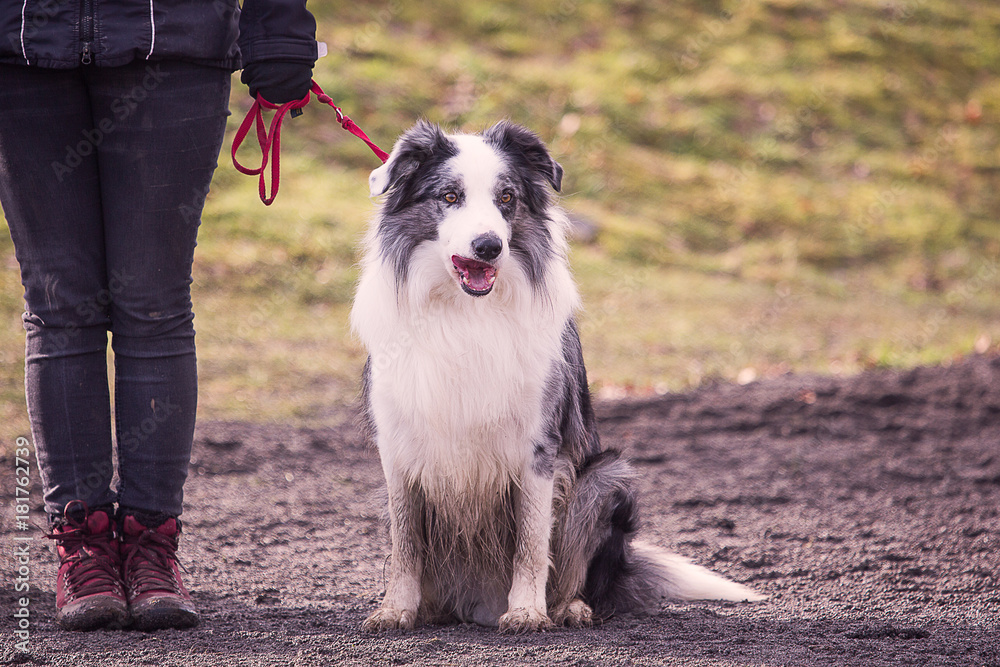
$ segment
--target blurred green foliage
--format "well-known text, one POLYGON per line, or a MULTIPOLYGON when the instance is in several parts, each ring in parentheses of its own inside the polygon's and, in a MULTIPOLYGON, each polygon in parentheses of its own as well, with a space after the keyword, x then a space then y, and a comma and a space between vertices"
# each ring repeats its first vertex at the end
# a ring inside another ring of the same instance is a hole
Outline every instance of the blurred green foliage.
MULTIPOLYGON (((1000 226, 995 222, 1000 202, 1000 5, 990 0, 786 0, 680 1, 512 0, 484 3, 437 0, 338 3, 310 1, 330 53, 316 64, 315 79, 384 148, 419 117, 473 132, 507 117, 540 133, 565 168, 564 205, 595 232, 574 245, 574 262, 587 305, 580 322, 594 386, 645 391, 682 388, 715 377, 794 371, 851 372, 870 366, 938 362, 1000 341, 1000 226)), ((194 275, 205 416, 323 420, 352 397, 363 354, 346 330, 358 241, 373 207, 366 193, 366 172, 378 164, 365 146, 338 127, 329 109, 312 104, 303 117, 285 123, 282 188, 275 205, 265 209, 256 199, 256 181, 237 174, 222 156, 206 211, 194 275)), ((0 240, 4 271, 1 292, 4 414, 21 420, 17 274, 9 239, 0 240)), ((234 78, 232 131, 250 104, 234 78)))
MULTIPOLYGON (((934 281, 950 277, 941 255, 971 245, 996 253, 1000 247, 1000 230, 992 218, 1000 206, 997 184, 1000 96, 1000 7, 996 3, 913 0, 909 2, 582 2, 563 0, 537 3, 513 2, 356 3, 346 14, 317 5, 332 52, 317 71, 333 96, 360 114, 379 136, 394 137, 417 116, 474 131, 504 116, 530 125, 547 138, 567 169, 567 194, 599 203, 615 215, 602 224, 601 241, 618 257, 664 264, 704 263, 704 257, 787 240, 800 260, 825 268, 904 260, 913 279, 934 281), (614 224, 615 216, 642 222, 614 224)), ((755 265, 769 250, 750 252, 755 265)), ((754 269, 731 257, 736 269, 754 269)))

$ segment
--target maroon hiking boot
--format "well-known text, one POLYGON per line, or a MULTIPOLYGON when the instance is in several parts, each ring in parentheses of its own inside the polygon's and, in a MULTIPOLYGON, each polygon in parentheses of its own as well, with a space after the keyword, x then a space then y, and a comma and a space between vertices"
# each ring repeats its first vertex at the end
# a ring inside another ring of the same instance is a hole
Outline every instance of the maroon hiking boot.
POLYGON ((133 627, 146 631, 169 628, 188 628, 197 625, 199 617, 188 592, 182 584, 176 558, 180 528, 176 519, 170 518, 155 528, 148 528, 133 516, 125 515, 122 533, 122 570, 133 627))
POLYGON ((56 541, 60 565, 57 577, 56 605, 57 609, 56 621, 63 629, 84 631, 102 628, 118 629, 125 626, 128 619, 126 596, 121 576, 121 561, 115 525, 108 513, 101 510, 90 511, 82 501, 72 501, 66 505, 63 518, 46 537, 56 541))

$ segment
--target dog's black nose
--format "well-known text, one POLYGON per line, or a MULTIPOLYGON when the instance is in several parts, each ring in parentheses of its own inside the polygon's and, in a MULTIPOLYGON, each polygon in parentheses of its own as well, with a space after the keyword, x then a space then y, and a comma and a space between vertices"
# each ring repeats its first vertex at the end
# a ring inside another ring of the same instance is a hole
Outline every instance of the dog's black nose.
POLYGON ((503 246, 501 239, 494 232, 490 232, 479 236, 472 241, 472 248, 477 259, 484 261, 491 261, 497 258, 501 253, 503 246))

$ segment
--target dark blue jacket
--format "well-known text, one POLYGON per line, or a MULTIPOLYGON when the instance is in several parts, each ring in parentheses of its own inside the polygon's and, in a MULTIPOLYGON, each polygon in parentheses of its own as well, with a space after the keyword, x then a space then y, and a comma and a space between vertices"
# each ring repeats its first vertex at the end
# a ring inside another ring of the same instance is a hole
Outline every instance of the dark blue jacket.
POLYGON ((303 0, 245 0, 241 11, 237 0, 4 0, 0 5, 0 62, 54 68, 70 68, 92 62, 99 66, 119 66, 138 59, 172 59, 235 70, 255 61, 276 60, 313 64, 317 58, 316 25, 303 0))

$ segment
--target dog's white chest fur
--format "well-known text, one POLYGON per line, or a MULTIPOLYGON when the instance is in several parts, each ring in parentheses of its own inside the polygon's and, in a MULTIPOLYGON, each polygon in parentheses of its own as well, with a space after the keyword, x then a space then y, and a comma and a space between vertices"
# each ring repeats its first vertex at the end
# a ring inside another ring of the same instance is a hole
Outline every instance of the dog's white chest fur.
MULTIPOLYGON (((377 440, 385 468, 401 472, 431 495, 465 493, 474 488, 478 497, 487 489, 498 490, 532 462, 533 444, 542 428, 543 392, 554 360, 559 358, 562 330, 575 302, 575 292, 567 269, 561 279, 569 290, 564 304, 537 297, 518 283, 525 279, 518 268, 509 267, 488 299, 477 299, 461 293, 443 270, 437 275, 435 262, 412 264, 428 268, 414 273, 401 295, 383 267, 367 266, 360 283, 352 323, 371 354, 371 406, 381 435, 377 440)), ((431 254, 432 247, 416 251, 431 254)))

